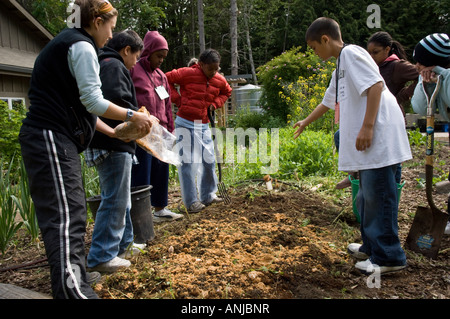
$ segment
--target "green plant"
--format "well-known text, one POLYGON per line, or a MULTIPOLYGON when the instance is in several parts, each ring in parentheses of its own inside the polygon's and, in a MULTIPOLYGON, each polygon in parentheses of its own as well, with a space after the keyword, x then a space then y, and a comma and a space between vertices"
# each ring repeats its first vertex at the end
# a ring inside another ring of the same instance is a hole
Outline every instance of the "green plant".
POLYGON ((411 145, 425 145, 426 143, 426 136, 421 133, 419 128, 414 129, 416 130, 409 130, 407 131, 410 144, 411 145))
MULTIPOLYGON (((10 162, 11 159, 17 154, 21 154, 19 140, 18 142, 18 137, 23 118, 25 117, 25 107, 17 107, 17 110, 15 109, 10 110, 7 103, 1 100, 0 101, 0 120, 2 124, 0 127, 0 151, 2 156, 5 160, 3 163, 4 165, 10 162)), ((11 167, 11 173, 15 172, 15 167, 11 167)), ((4 166, 1 167, 3 170, 4 166)))
MULTIPOLYGON (((300 179, 307 176, 337 176, 339 173, 337 169, 337 155, 333 150, 333 134, 322 131, 305 130, 298 139, 293 139, 295 129, 291 127, 279 128, 279 142, 267 137, 267 156, 273 153, 271 149, 273 143, 279 143, 278 150, 274 155, 277 157, 278 161, 267 163, 261 162, 261 150, 259 150, 259 155, 256 161, 250 161, 251 146, 241 145, 234 144, 236 152, 232 154, 236 156, 238 151, 245 152, 244 161, 238 161, 236 159, 225 158, 224 178, 229 182, 233 182, 242 181, 250 179, 261 179, 264 175, 262 168, 272 165, 276 168, 276 172, 269 174, 274 178, 289 180, 300 179)), ((223 152, 224 156, 232 153, 223 152)), ((258 139, 263 138, 258 135, 258 139)))
POLYGON ((303 52, 301 51, 301 47, 294 47, 271 60, 258 68, 258 78, 263 87, 261 101, 262 107, 266 110, 267 114, 283 119, 284 121, 288 121, 288 114, 291 114, 291 108, 287 100, 280 99, 280 83, 295 83, 299 77, 308 77, 312 74, 317 72, 316 64, 322 64, 319 57, 313 53, 313 51, 309 49, 303 52))
POLYGON ((35 210, 34 204, 31 197, 29 186, 28 179, 23 160, 21 159, 19 164, 20 174, 21 177, 19 181, 18 188, 18 196, 11 195, 17 207, 24 222, 23 222, 28 232, 31 236, 33 242, 39 244, 39 232, 40 232, 36 215, 35 210))
POLYGON ((80 157, 82 172, 83 184, 85 189, 86 197, 90 197, 95 196, 100 194, 100 186, 99 179, 97 171, 95 167, 88 167, 84 159, 84 155, 83 152, 80 156, 80 157))
MULTIPOLYGON (((328 84, 331 79, 331 75, 335 67, 335 63, 329 61, 324 62, 318 62, 314 65, 307 65, 307 69, 311 72, 306 76, 300 75, 296 81, 288 81, 284 80, 279 82, 279 95, 281 100, 285 101, 289 108, 288 121, 289 125, 307 117, 321 102, 328 87, 328 84)), ((320 118, 310 124, 309 128, 317 130, 332 130, 334 127, 334 111, 329 111, 320 118)))
POLYGON ((251 111, 249 107, 243 107, 238 110, 234 116, 228 118, 228 127, 241 128, 245 129, 249 128, 253 128, 257 129, 262 128, 276 128, 285 127, 287 123, 282 119, 271 115, 266 112, 261 112, 251 111))
MULTIPOLYGON (((12 195, 14 194, 13 190, 13 186, 11 184, 11 171, 13 164, 13 160, 11 160, 7 169, 2 171, 0 175, 0 186, 2 187, 2 191, 0 193, 0 251, 5 254, 11 240, 22 225, 22 222, 16 222, 16 216, 17 214, 15 201, 13 199, 12 195)), ((4 166, 4 162, 3 157, 0 162, 2 168, 4 166)))

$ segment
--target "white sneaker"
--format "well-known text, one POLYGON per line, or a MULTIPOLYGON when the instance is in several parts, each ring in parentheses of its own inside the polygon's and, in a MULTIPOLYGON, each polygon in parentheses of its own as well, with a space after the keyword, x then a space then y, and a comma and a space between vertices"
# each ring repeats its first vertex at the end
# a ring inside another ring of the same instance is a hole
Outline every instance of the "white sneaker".
POLYGON ((355 258, 358 259, 364 260, 369 258, 369 256, 365 253, 359 251, 360 247, 362 246, 361 244, 353 243, 348 245, 347 250, 350 255, 355 258))
POLYGON ((159 222, 171 221, 179 219, 185 217, 181 214, 178 214, 171 211, 166 208, 163 209, 158 211, 156 211, 154 212, 153 217, 153 221, 158 223, 159 222))
POLYGON ((406 263, 405 265, 397 266, 379 266, 371 262, 370 259, 366 259, 368 260, 358 262, 355 264, 355 268, 356 268, 362 272, 362 273, 370 275, 371 274, 377 272, 381 275, 381 274, 385 274, 394 272, 399 271, 406 268, 407 267, 406 263))
POLYGON ((102 263, 90 269, 100 272, 103 272, 112 273, 123 267, 129 267, 131 264, 131 262, 125 259, 118 257, 116 257, 111 260, 104 263, 102 263))
POLYGON ((139 254, 145 249, 147 245, 145 244, 143 244, 133 243, 126 251, 121 254, 118 255, 118 257, 122 258, 126 258, 134 256, 139 254))
POLYGON ((448 221, 445 229, 444 234, 448 234, 446 235, 450 234, 450 221, 448 221))

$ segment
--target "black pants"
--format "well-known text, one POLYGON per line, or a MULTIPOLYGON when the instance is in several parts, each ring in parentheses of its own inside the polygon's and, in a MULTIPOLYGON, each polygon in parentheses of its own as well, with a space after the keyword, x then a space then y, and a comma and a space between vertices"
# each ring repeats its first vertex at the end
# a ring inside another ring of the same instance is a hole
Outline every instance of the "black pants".
POLYGON ((158 158, 154 157, 138 146, 136 149, 136 156, 140 164, 132 166, 131 185, 132 187, 141 186, 152 185, 151 196, 151 203, 152 207, 166 207, 168 204, 168 194, 169 172, 169 164, 161 161, 158 158))
POLYGON ((85 250, 84 239, 86 228, 86 204, 85 193, 82 180, 80 157, 75 146, 65 135, 50 131, 23 125, 19 135, 22 154, 29 181, 31 195, 35 206, 36 214, 43 239, 50 267, 53 298, 58 299, 72 299, 99 298, 86 282, 85 250))

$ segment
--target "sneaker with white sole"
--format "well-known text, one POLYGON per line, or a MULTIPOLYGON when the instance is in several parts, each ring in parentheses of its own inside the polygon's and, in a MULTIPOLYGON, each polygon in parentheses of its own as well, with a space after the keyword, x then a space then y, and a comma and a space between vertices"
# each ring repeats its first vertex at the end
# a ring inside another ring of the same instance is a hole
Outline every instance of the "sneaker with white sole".
POLYGON ((145 244, 143 244, 133 243, 127 250, 117 256, 120 258, 126 258, 138 255, 139 254, 145 249, 147 245, 145 244))
POLYGON ((376 264, 372 263, 370 259, 368 259, 363 261, 357 262, 354 267, 363 273, 369 275, 373 273, 386 274, 399 271, 404 269, 408 266, 407 265, 393 266, 380 266, 376 264))
POLYGON ((352 243, 348 245, 347 250, 349 254, 353 257, 357 259, 364 260, 369 258, 369 257, 366 253, 360 252, 359 248, 363 245, 355 243, 352 243))
POLYGON ((179 219, 185 217, 181 214, 178 214, 173 212, 166 208, 163 209, 158 211, 156 211, 154 212, 153 217, 153 221, 156 222, 160 222, 171 221, 179 219))
POLYGON ((219 197, 215 195, 214 196, 211 201, 207 202, 203 202, 204 205, 207 206, 211 205, 212 204, 219 203, 223 202, 223 198, 219 197))
POLYGON ((131 262, 125 259, 118 257, 116 257, 111 260, 104 263, 99 264, 94 267, 93 267, 89 270, 95 271, 108 273, 112 273, 115 272, 121 268, 126 268, 130 266, 131 262))
POLYGON ((187 208, 188 213, 195 213, 199 212, 205 208, 205 205, 203 204, 199 201, 197 201, 190 205, 188 209, 187 208))

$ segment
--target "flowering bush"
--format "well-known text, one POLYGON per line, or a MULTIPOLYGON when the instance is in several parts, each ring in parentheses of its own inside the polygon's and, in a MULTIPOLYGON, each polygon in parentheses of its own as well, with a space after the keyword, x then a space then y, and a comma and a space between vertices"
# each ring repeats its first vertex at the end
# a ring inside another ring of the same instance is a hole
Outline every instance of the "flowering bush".
MULTIPOLYGON (((287 116, 288 122, 290 124, 307 117, 321 102, 330 81, 332 72, 335 68, 335 63, 330 60, 325 62, 318 62, 314 65, 307 65, 308 74, 304 76, 301 74, 295 82, 279 81, 279 97, 288 105, 290 112, 287 116)), ((334 116, 334 111, 329 111, 321 118, 312 123, 309 127, 318 130, 323 129, 328 130, 332 127, 334 116)))
POLYGON ((305 51, 301 51, 301 47, 295 47, 288 51, 273 59, 264 65, 258 68, 258 78, 263 87, 261 102, 267 114, 280 118, 287 122, 299 117, 302 113, 297 109, 308 111, 304 108, 303 104, 307 99, 311 98, 310 104, 316 101, 320 102, 319 97, 321 93, 323 96, 322 88, 326 89, 327 79, 331 78, 331 73, 334 68, 334 63, 330 62, 323 62, 310 48, 305 51), (320 91, 312 93, 317 81, 317 87, 320 91), (307 82, 308 88, 304 87, 307 82))

